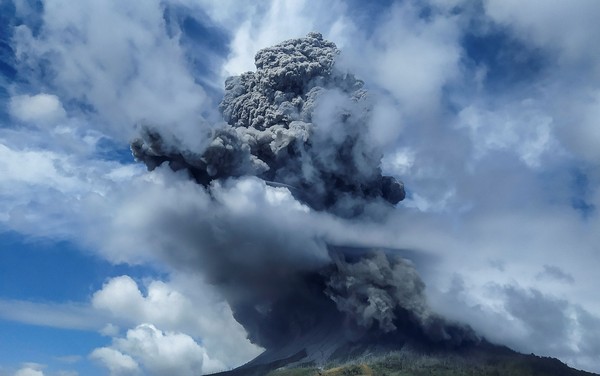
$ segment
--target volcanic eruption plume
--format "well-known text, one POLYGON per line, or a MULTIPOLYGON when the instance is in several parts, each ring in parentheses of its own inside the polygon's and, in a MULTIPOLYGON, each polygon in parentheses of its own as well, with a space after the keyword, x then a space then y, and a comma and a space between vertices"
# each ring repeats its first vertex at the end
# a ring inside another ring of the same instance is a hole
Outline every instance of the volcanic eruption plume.
POLYGON ((266 363, 301 353, 308 360, 322 361, 331 358, 345 346, 360 344, 404 343, 408 341, 449 345, 476 340, 470 329, 448 323, 429 309, 424 292, 425 286, 412 264, 392 250, 379 250, 329 243, 317 226, 325 217, 356 222, 373 220, 370 209, 376 207, 379 213, 392 210, 405 196, 403 184, 393 177, 383 175, 380 166, 382 155, 369 133, 372 101, 360 80, 336 67, 337 47, 317 33, 310 33, 307 37, 286 41, 258 52, 255 57, 256 71, 227 79, 220 108, 225 124, 215 127, 202 150, 188 150, 177 137, 147 126, 131 145, 134 156, 152 170, 166 162, 173 171, 185 171, 199 186, 196 207, 178 226, 169 226, 172 236, 185 251, 173 248, 166 257, 179 266, 201 272, 227 299, 237 320, 245 327, 251 340, 267 350, 259 359, 266 363))

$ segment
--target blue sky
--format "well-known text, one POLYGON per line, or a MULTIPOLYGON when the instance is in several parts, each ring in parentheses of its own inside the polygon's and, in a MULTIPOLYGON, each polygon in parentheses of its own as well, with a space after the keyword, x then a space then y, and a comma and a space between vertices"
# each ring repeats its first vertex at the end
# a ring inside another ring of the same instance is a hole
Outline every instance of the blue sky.
MULTIPOLYGON (((227 304, 194 267, 181 267, 191 245, 180 243, 175 234, 166 233, 160 216, 168 213, 175 222, 187 218, 189 208, 205 211, 205 191, 165 168, 150 173, 129 154, 128 144, 147 123, 197 149, 220 118, 217 108, 226 77, 253 69, 254 54, 261 48, 317 30, 342 49, 338 64, 363 79, 377 100, 372 135, 384 154, 382 168, 405 182, 409 196, 383 224, 339 231, 352 225, 337 219, 314 218, 324 236, 357 245, 369 244, 415 250, 437 261, 421 271, 432 307, 447 317, 468 323, 486 337, 524 352, 557 357, 572 366, 600 373, 600 302, 598 298, 600 173, 600 49, 596 42, 600 4, 594 0, 521 2, 514 0, 343 1, 277 0, 253 2, 194 0, 132 1, 0 0, 0 375, 194 374, 238 366, 262 351, 248 341, 227 304), (157 356, 160 349, 177 343, 180 350, 169 362, 157 356)), ((269 188, 241 185, 221 192, 230 208, 245 207, 238 194, 270 197, 269 188)), ((283 213, 293 209, 293 198, 274 203, 283 213)))

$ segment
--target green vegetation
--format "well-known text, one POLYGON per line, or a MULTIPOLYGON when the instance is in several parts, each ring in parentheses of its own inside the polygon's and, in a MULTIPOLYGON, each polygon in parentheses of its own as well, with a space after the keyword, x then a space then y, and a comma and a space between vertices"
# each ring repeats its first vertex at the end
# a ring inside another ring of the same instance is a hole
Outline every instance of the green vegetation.
POLYGON ((467 356, 449 355, 413 355, 405 353, 393 353, 386 356, 360 360, 345 364, 331 365, 323 368, 309 367, 283 368, 270 372, 266 376, 502 376, 506 375, 515 376, 576 376, 593 375, 586 372, 574 370, 555 359, 512 353, 508 354, 492 354, 474 353, 467 356))

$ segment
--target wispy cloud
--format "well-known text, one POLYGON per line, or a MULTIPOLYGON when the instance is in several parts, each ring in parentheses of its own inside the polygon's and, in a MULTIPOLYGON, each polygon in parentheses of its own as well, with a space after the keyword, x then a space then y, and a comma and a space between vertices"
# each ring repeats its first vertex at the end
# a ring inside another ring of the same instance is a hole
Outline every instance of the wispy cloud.
POLYGON ((95 331, 99 330, 104 325, 105 317, 87 304, 67 303, 62 304, 58 303, 47 303, 18 300, 10 300, 2 299, 0 302, 0 316, 4 319, 28 324, 66 329, 90 330, 95 331))

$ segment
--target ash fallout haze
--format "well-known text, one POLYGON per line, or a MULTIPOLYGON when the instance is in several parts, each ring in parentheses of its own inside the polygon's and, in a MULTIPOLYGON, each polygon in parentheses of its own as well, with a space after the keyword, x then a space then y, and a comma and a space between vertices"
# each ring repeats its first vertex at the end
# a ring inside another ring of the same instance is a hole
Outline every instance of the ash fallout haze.
POLYGON ((345 1, 278 0, 254 2, 193 0, 133 1, 0 0, 0 375, 196 375, 224 371, 246 364, 258 366, 294 357, 322 365, 349 351, 386 351, 407 344, 452 350, 489 342, 557 359, 577 369, 600 373, 600 213, 600 49, 594 37, 599 34, 600 3, 594 0, 521 2, 509 0, 345 1))

